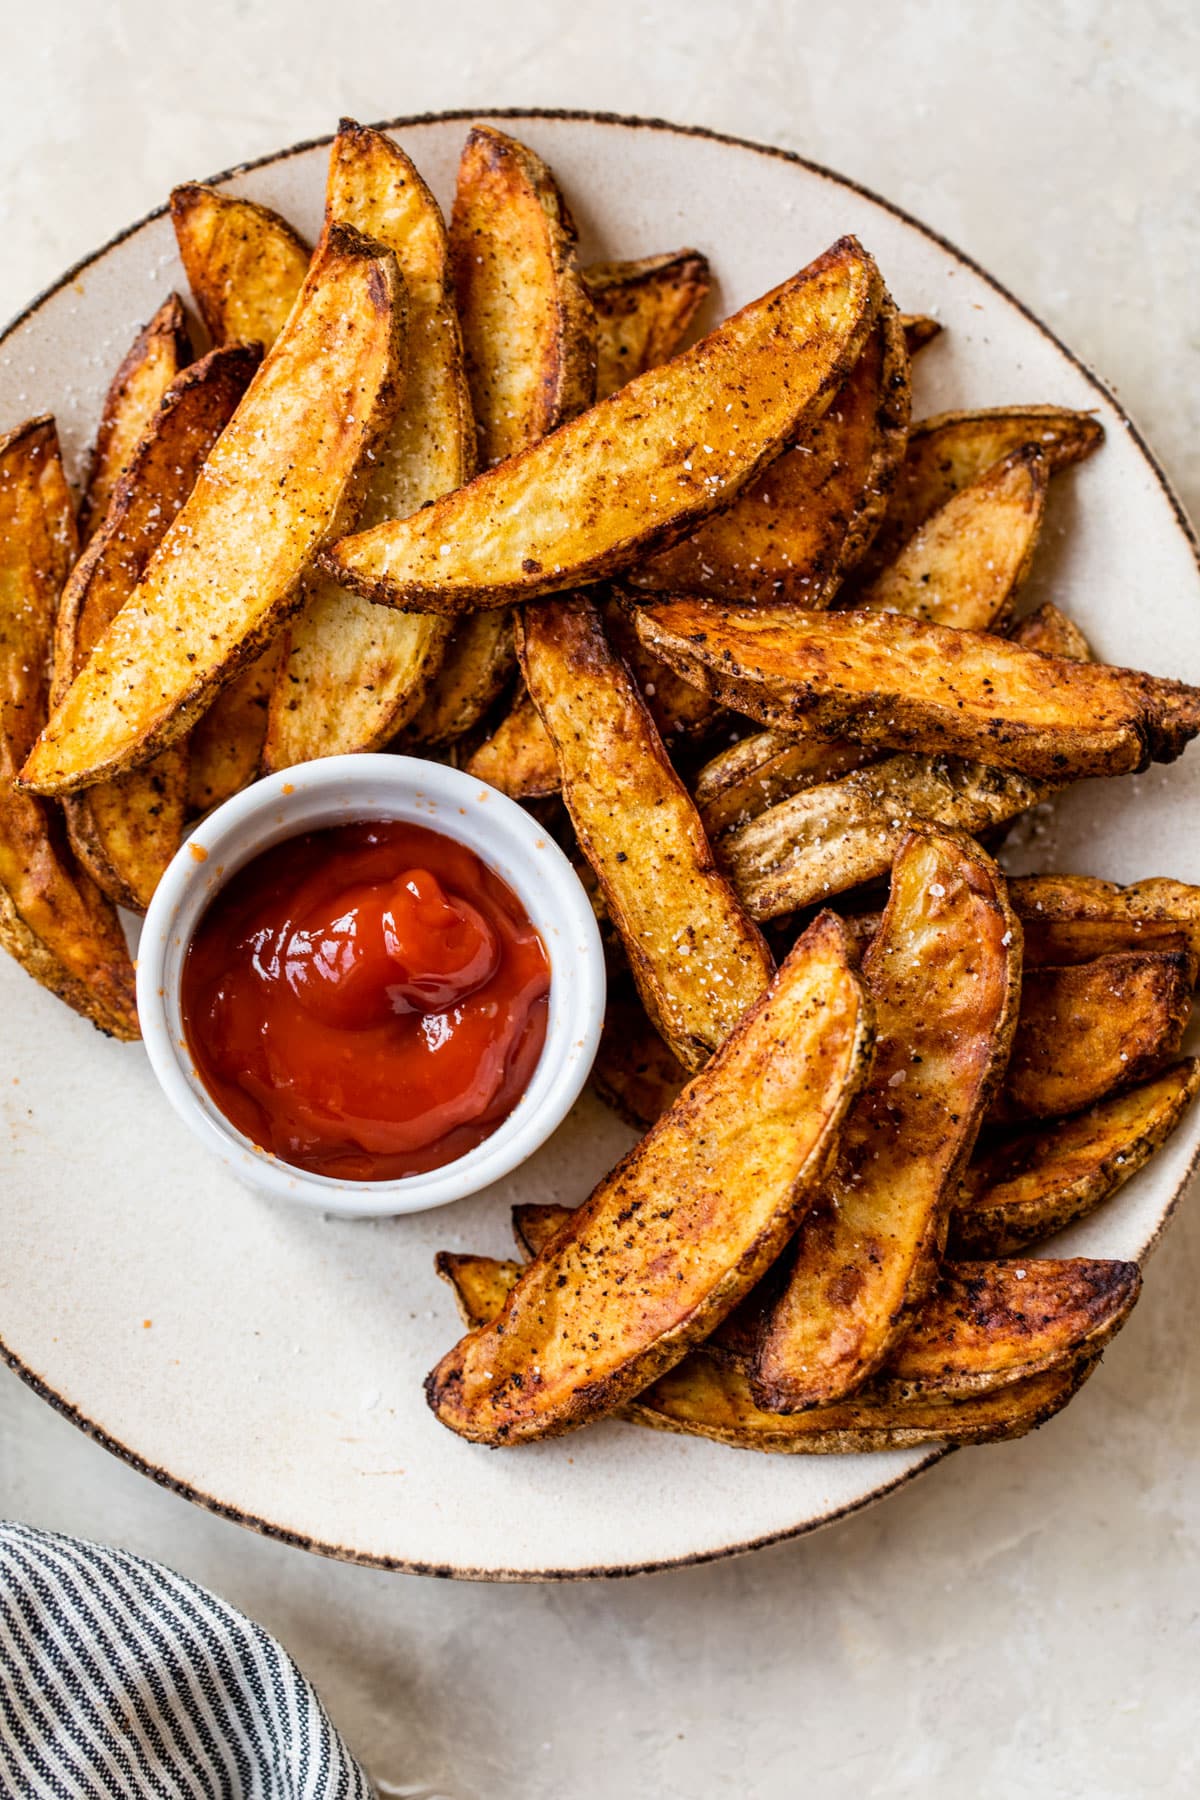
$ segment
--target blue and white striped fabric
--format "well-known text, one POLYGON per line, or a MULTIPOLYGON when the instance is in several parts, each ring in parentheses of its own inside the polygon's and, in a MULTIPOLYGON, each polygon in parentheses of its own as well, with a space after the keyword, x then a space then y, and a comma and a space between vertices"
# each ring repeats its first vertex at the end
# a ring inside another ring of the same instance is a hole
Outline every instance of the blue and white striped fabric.
POLYGON ((6 1800, 258 1800, 370 1800, 371 1786, 333 1728, 313 1688, 277 1642, 238 1611, 163 1566, 122 1551, 20 1526, 0 1524, 0 1792, 6 1800))

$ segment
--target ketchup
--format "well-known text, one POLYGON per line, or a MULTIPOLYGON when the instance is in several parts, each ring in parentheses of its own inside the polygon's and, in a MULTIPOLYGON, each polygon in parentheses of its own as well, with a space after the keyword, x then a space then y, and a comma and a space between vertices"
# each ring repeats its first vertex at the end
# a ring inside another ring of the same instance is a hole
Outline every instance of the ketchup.
POLYGON ((404 822, 370 821, 312 832, 285 841, 254 858, 213 898, 188 947, 182 982, 182 1012, 189 1051, 211 1097, 237 1130, 290 1165, 341 1179, 388 1180, 445 1166, 480 1143, 510 1114, 530 1081, 545 1042, 550 969, 544 945, 514 892, 473 851, 433 830, 404 822))

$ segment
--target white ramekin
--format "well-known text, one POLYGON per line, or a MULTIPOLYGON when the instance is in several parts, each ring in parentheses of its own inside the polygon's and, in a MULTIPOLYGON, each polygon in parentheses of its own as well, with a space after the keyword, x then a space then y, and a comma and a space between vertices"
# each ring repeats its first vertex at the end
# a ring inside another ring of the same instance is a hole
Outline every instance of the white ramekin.
POLYGON ((601 940, 590 903, 570 863, 546 831, 528 814, 501 793, 453 768, 410 757, 380 754, 332 757, 264 778, 218 808, 196 828, 166 871, 144 920, 137 958, 138 1011, 147 1054, 166 1097, 197 1138, 245 1184, 272 1197, 343 1216, 376 1217, 423 1211, 470 1195, 511 1172, 552 1134, 577 1098, 594 1060, 604 1013, 605 979, 601 940), (442 1169, 389 1182, 345 1181, 305 1172, 257 1147, 226 1119, 205 1089, 186 1046, 180 1000, 182 968, 191 936, 214 893, 255 855, 301 832, 371 818, 410 821, 431 827, 469 846, 514 889, 545 942, 552 972, 545 1046, 528 1088, 509 1117, 484 1142, 442 1169))

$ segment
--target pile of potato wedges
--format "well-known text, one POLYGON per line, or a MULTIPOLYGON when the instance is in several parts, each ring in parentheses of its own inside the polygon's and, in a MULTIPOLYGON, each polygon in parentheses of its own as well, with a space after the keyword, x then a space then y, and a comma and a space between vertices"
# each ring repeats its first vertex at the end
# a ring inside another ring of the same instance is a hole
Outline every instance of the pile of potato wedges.
POLYGON ((0 938, 31 974, 108 1033, 137 1036, 132 973, 116 909, 144 910, 190 821, 265 772, 328 755, 394 748, 451 761, 533 809, 574 859, 605 931, 612 989, 594 1086, 643 1136, 579 1207, 515 1209, 521 1262, 441 1255, 469 1331, 428 1377, 432 1410, 462 1437, 497 1446, 553 1436, 605 1415, 758 1450, 814 1453, 1015 1437, 1066 1404, 1138 1298, 1134 1264, 1037 1256, 1035 1247, 1120 1188, 1176 1127, 1200 1085, 1200 1067, 1179 1055, 1200 964, 1200 890, 1159 876, 1126 887, 1058 871, 1008 881, 993 856, 1011 822, 1081 778, 1118 777, 1178 755, 1200 731, 1200 690, 1094 659, 1079 626, 1053 605, 1020 611, 1053 480, 1102 446, 1094 417, 1041 403, 911 418, 910 363, 940 331, 930 316, 901 313, 871 255, 850 236, 698 338, 710 267, 695 249, 583 267, 569 204, 541 158, 489 123, 468 132, 448 223, 404 150, 383 133, 345 121, 332 144, 323 231, 315 249, 258 203, 193 183, 174 191, 171 210, 194 310, 172 294, 137 337, 110 386, 79 506, 71 498, 51 418, 34 419, 0 440, 0 759, 0 938))

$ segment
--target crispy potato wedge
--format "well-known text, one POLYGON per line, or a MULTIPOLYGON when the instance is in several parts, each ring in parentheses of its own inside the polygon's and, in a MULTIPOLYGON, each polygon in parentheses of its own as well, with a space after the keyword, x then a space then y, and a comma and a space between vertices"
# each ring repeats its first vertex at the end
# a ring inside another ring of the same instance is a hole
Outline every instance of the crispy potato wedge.
POLYGON ((928 315, 918 314, 900 314, 900 321, 905 337, 906 345, 910 359, 942 333, 944 328, 938 320, 928 315))
POLYGON ((1191 962, 1183 952, 1129 951, 1110 954, 1081 965, 1030 970, 1023 984, 1020 1015, 1004 1087, 993 1107, 992 1118, 1001 1122, 1029 1118, 1053 1118, 1084 1109, 1107 1094, 1147 1078, 1178 1052, 1191 1009, 1191 962))
MULTIPOLYGON (((906 830, 925 824, 981 833, 1002 825, 1055 792, 1054 784, 1032 782, 1017 774, 958 759, 899 756, 885 759, 859 772, 812 787, 774 805, 745 826, 729 831, 720 843, 721 859, 750 916, 763 920, 789 913, 885 876, 906 830)), ((1049 604, 1019 624, 1013 636, 1018 643, 1037 642, 1061 657, 1090 657, 1090 649, 1076 627, 1049 604)))
POLYGON ((1046 602, 1020 620, 1009 633, 1012 641, 1025 648, 1045 655, 1083 662, 1093 661, 1093 652, 1087 639, 1077 624, 1052 603, 1046 602))
POLYGON ((624 665, 611 649, 595 606, 585 597, 547 603, 524 613, 518 623, 518 647, 526 684, 556 750, 563 796, 583 851, 598 878, 609 914, 621 935, 640 994, 655 1025, 686 1066, 694 1070, 708 1059, 767 986, 773 966, 769 951, 716 866, 693 803, 668 760, 656 728, 624 665))
POLYGON ((138 334, 118 368, 103 403, 100 422, 90 456, 79 515, 80 539, 85 545, 105 515, 115 489, 172 381, 193 358, 182 301, 172 292, 138 334))
MULTIPOLYGON (((481 460, 485 468, 537 441, 593 402, 596 384, 597 322, 576 256, 576 226, 550 169, 531 150, 489 126, 470 132, 460 162, 449 244, 481 460)), ((506 609, 469 616, 458 623, 427 701, 411 727, 414 741, 445 744, 473 728, 500 696, 516 665, 511 619, 506 609)))
POLYGON ((593 306, 597 329, 596 399, 606 398, 636 376, 665 362, 674 354, 710 288, 709 260, 697 250, 684 249, 633 261, 592 264, 582 274, 593 306))
POLYGON ((943 503, 873 578, 838 596, 856 610, 902 613, 925 622, 980 631, 1002 628, 1031 566, 1044 515, 1049 476, 1047 463, 1038 451, 1026 448, 994 465, 943 503))
POLYGON ((1023 924, 1026 949, 1026 967, 1057 967, 1085 963, 1116 951, 1147 950, 1183 952, 1189 960, 1191 984, 1195 986, 1198 965, 1195 947, 1185 926, 1174 921, 1117 917, 1071 920, 1031 920, 1023 924))
MULTIPOLYGON (((1083 1353, 1097 1354, 1124 1322, 1140 1294, 1141 1280, 1136 1263, 1086 1259, 1065 1259, 1012 1263, 972 1261, 943 1265, 931 1295, 915 1310, 910 1327, 866 1391, 894 1400, 963 1396, 988 1392, 1074 1362, 1083 1353)), ((764 1311, 773 1303, 762 1283, 696 1352, 749 1365, 764 1311)), ((541 1254, 571 1218, 569 1207, 521 1204, 513 1207, 513 1233, 524 1256, 541 1254)))
POLYGON ((1093 1211, 1137 1173, 1177 1127, 1200 1088, 1200 1062, 1188 1058, 1146 1082, 1100 1101, 1083 1113, 1005 1135, 978 1150, 966 1173, 951 1219, 949 1245, 952 1256, 1009 1256, 1041 1241, 1093 1211))
POLYGON ((801 1223, 783 1291, 765 1319, 751 1376, 755 1400, 767 1410, 790 1412, 845 1398, 881 1367, 932 1290, 948 1212, 984 1113, 1005 1069, 1017 1019, 1020 988, 1020 928, 1007 903, 1004 880, 989 857, 967 838, 912 833, 899 846, 882 925, 863 959, 862 972, 876 1011, 876 1054, 871 1078, 849 1115, 830 1182, 818 1205, 801 1223))
POLYGON ((615 573, 688 534, 706 517, 729 503, 825 399, 857 358, 882 298, 878 270, 854 240, 844 238, 802 272, 745 308, 666 366, 648 372, 543 439, 412 518, 383 525, 337 543, 322 559, 327 572, 381 603, 455 614, 534 598, 615 573))
POLYGON ((720 712, 708 693, 681 678, 667 665, 648 651, 638 635, 629 611, 615 599, 608 599, 601 608, 605 632, 612 646, 622 658, 665 742, 673 742, 676 738, 700 738, 712 728, 720 712))
POLYGON ((1051 406, 1022 406, 944 413, 913 423, 905 456, 897 475, 886 515, 868 557, 872 569, 884 566, 935 511, 999 460, 1029 445, 1040 450, 1052 474, 1087 457, 1103 443, 1104 427, 1091 415, 1051 406))
POLYGON ((755 733, 728 746, 702 767, 695 780, 694 797, 707 833, 713 839, 759 815, 790 795, 832 781, 874 759, 872 752, 844 740, 827 743, 800 739, 790 734, 769 730, 755 733))
MULTIPOLYGON (((57 705, 140 580, 151 557, 188 496, 216 440, 235 411, 262 357, 257 345, 238 345, 216 350, 184 370, 171 385, 116 488, 104 520, 68 580, 57 611, 51 703, 57 705)), ((64 811, 71 844, 80 862, 106 894, 119 904, 143 912, 181 840, 187 810, 188 758, 186 746, 179 742, 142 767, 63 799, 64 811)))
POLYGON ((496 1321, 469 1335, 445 1356, 426 1382, 430 1405, 447 1427, 472 1440, 500 1444, 554 1436, 620 1406, 712 1330, 774 1260, 823 1178, 846 1112, 866 1077, 873 1037, 869 1002, 847 959, 844 932, 832 915, 823 915, 801 938, 771 987, 665 1117, 595 1190, 550 1249, 526 1268, 496 1321))
MULTIPOLYGON (((1041 1423, 1068 1401, 1099 1359, 1093 1350, 1044 1373, 962 1398, 938 1393, 905 1399, 873 1386, 838 1404, 789 1415, 767 1412, 755 1406, 746 1370, 738 1361, 709 1355, 703 1344, 635 1399, 614 1410, 613 1416, 634 1424, 711 1438, 734 1447, 772 1452, 822 1454, 877 1451, 936 1442, 971 1443, 1015 1437, 1041 1423)), ((465 1324, 472 1330, 491 1324, 523 1272, 519 1264, 478 1256, 441 1252, 434 1261, 438 1274, 450 1285, 465 1324)))
MULTIPOLYGON (((1095 878, 1071 875, 1042 875, 1014 879, 1009 884, 1015 911, 1032 928, 1029 934, 1045 941, 1047 945, 1066 949, 1092 942, 1102 945, 1104 934, 1111 933, 1114 940, 1103 948, 1170 947, 1163 934, 1183 932, 1192 957, 1200 962, 1200 888, 1169 878, 1147 878, 1123 888, 1095 878), (1127 932, 1126 942, 1117 942, 1117 933, 1127 932)), ((1083 960, 1073 953, 1060 956, 1062 962, 1083 960)))
POLYGON ((35 418, 0 439, 0 944, 42 985, 107 1033, 125 1039, 138 1038, 133 969, 115 910, 86 874, 75 867, 57 813, 44 801, 16 790, 14 780, 46 715, 53 625, 59 594, 78 548, 74 512, 61 462, 54 420, 35 418))
POLYGON ((199 183, 185 183, 172 190, 170 206, 178 247, 196 305, 214 345, 258 341, 268 351, 282 330, 304 283, 311 256, 308 246, 278 213, 249 199, 228 195, 199 183))
POLYGON ((216 688, 265 645, 300 597, 300 577, 322 537, 340 528, 360 496, 355 472, 387 423, 396 400, 405 301, 393 255, 345 226, 328 230, 288 324, 261 366, 139 582, 61 701, 30 755, 21 778, 30 790, 58 795, 147 762, 188 730, 216 688))
POLYGON ((485 469, 527 448, 593 402, 596 382, 596 321, 589 292, 576 258, 576 227, 556 181, 540 157, 490 124, 472 127, 461 156, 451 226, 451 253, 469 383, 479 435, 479 460, 485 469))
POLYGON ((1200 729, 1200 689, 1137 671, 1050 657, 989 634, 924 623, 900 614, 859 611, 816 613, 771 604, 752 608, 696 598, 680 597, 641 608, 636 618, 644 642, 688 680, 710 683, 719 700, 769 726, 820 738, 847 736, 864 745, 967 757, 1048 781, 1122 774, 1177 757, 1200 729))
POLYGON ((559 764, 552 742, 530 695, 522 683, 511 707, 490 737, 469 756, 463 765, 467 772, 514 798, 524 800, 556 794, 560 786, 559 764))
POLYGON ((818 609, 828 604, 842 577, 860 560, 883 517, 890 486, 905 447, 911 398, 904 335, 894 305, 887 299, 862 352, 823 416, 810 421, 798 434, 798 442, 775 459, 725 511, 706 521, 695 534, 637 566, 627 579, 641 590, 703 593, 744 602, 779 601, 818 609))
MULTIPOLYGON (((407 155, 384 134, 344 120, 331 148, 325 222, 350 225, 394 253, 408 297, 408 319, 403 401, 375 456, 362 503, 362 524, 409 513, 462 484, 474 469, 473 427, 450 277, 446 231, 438 205, 407 155)), ((270 705, 263 761, 269 772, 328 755, 378 750, 420 709, 445 653, 449 627, 441 617, 393 614, 327 581, 312 582, 303 609, 289 627, 270 705)))

